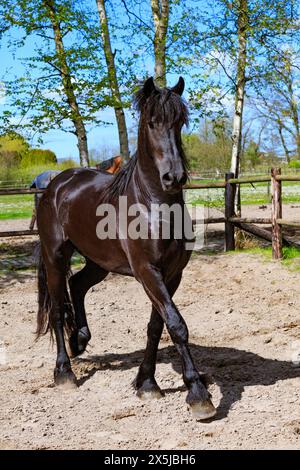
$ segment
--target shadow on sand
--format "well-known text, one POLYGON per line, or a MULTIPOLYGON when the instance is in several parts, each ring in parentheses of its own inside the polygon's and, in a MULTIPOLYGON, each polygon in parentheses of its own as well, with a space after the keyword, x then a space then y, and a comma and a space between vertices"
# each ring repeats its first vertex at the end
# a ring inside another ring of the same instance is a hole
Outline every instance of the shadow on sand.
MULTIPOLYGON (((233 348, 221 347, 203 347, 192 343, 190 347, 197 366, 203 365, 207 366, 201 370, 210 377, 213 375, 212 381, 216 383, 220 388, 222 394, 222 398, 217 411, 217 415, 215 419, 221 419, 226 417, 232 405, 241 399, 242 394, 246 386, 262 385, 266 386, 274 384, 278 381, 299 377, 300 375, 300 368, 295 367, 291 362, 285 361, 267 359, 254 353, 233 348)), ((81 385, 97 372, 103 370, 127 370, 138 367, 143 357, 143 350, 139 350, 134 352, 126 354, 106 354, 102 356, 92 356, 85 358, 77 358, 73 364, 87 365, 87 371, 85 375, 79 379, 79 385, 81 385)), ((170 363, 175 371, 180 374, 181 372, 181 365, 176 351, 173 346, 168 346, 159 350, 157 363, 170 363)), ((169 389, 163 391, 166 393, 173 393, 179 390, 185 390, 184 386, 174 389, 169 389)))
POLYGON ((35 252, 37 244, 36 240, 25 241, 22 239, 5 239, 6 243, 0 240, 0 291, 11 285, 19 282, 22 283, 35 277, 35 252))

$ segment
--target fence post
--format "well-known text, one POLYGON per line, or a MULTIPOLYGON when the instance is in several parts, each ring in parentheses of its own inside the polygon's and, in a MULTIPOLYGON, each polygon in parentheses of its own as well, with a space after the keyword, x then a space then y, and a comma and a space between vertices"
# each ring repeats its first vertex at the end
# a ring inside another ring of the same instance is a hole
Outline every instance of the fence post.
POLYGON ((267 186, 267 194, 268 202, 271 202, 271 183, 272 182, 268 181, 267 186))
POLYGON ((272 168, 271 171, 272 198, 272 209, 271 213, 272 227, 272 255, 273 259, 280 259, 283 257, 282 248, 282 227, 277 223, 277 219, 282 219, 282 186, 281 181, 276 181, 276 176, 281 174, 281 168, 272 168))
POLYGON ((229 218, 234 216, 234 211, 235 195, 236 185, 228 183, 228 179, 234 178, 234 173, 226 173, 225 178, 226 182, 225 193, 225 220, 226 218, 225 225, 225 251, 235 250, 235 238, 234 236, 235 232, 233 223, 229 222, 229 218))

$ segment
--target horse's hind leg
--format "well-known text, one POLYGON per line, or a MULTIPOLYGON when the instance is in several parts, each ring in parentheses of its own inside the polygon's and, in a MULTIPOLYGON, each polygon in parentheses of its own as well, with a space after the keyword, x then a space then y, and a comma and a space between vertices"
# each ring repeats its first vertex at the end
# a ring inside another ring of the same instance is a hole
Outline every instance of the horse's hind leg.
MULTIPOLYGON (((137 390, 137 395, 141 398, 161 398, 163 395, 155 379, 156 362, 158 346, 163 329, 164 323, 162 318, 153 305, 147 332, 147 344, 143 360, 140 366, 137 377, 135 382, 135 386, 137 390)), ((182 273, 179 274, 179 275, 167 284, 168 291, 171 297, 174 295, 181 281, 182 273)))
POLYGON ((69 344, 72 356, 72 357, 76 357, 84 352, 91 337, 91 334, 87 322, 84 304, 84 299, 87 292, 92 286, 102 281, 107 276, 108 272, 104 270, 96 264, 90 260, 86 258, 86 264, 84 268, 69 279, 70 292, 75 313, 75 319, 77 327, 77 330, 73 332, 69 339, 69 344))
POLYGON ((64 339, 65 307, 66 281, 66 276, 69 264, 70 253, 62 246, 57 250, 49 255, 49 250, 43 250, 43 258, 47 273, 47 287, 51 301, 51 305, 49 317, 50 325, 55 334, 57 349, 57 355, 56 366, 54 372, 54 380, 57 385, 63 385, 67 384, 72 386, 76 385, 76 377, 72 371, 69 357, 67 353, 64 339))

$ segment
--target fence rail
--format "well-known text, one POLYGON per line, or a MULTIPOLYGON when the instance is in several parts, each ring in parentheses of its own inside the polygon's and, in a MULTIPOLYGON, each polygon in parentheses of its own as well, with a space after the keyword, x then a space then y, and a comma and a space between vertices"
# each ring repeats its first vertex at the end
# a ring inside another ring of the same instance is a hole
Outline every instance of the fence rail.
POLYGON ((23 236, 29 236, 38 235, 38 230, 17 230, 15 231, 4 231, 0 232, 0 238, 5 238, 23 236))
POLYGON ((11 189, 0 189, 0 196, 11 195, 30 194, 42 193, 45 191, 41 189, 25 189, 13 188, 11 189))
MULTIPOLYGON (((300 175, 290 174, 281 174, 281 168, 271 168, 270 175, 244 176, 235 179, 233 173, 227 173, 224 181, 214 181, 206 183, 188 184, 183 188, 187 190, 225 188, 225 217, 208 218, 203 221, 194 220, 193 222, 198 223, 210 224, 225 223, 225 251, 235 250, 235 228, 241 229, 258 237, 272 242, 272 251, 274 260, 282 258, 282 245, 291 243, 282 236, 282 226, 291 226, 300 228, 300 221, 292 221, 287 220, 282 217, 282 181, 296 181, 300 182, 300 175), (272 199, 271 214, 270 218, 254 218, 236 217, 234 208, 235 202, 236 186, 242 184, 251 184, 261 182, 267 182, 271 184, 272 199), (272 225, 272 232, 255 225, 272 225)), ((3 189, 0 189, 0 196, 10 195, 29 194, 43 193, 45 190, 37 189, 15 188, 3 189)), ((34 235, 38 234, 38 230, 21 230, 17 231, 6 231, 0 232, 0 237, 10 237, 34 235)))

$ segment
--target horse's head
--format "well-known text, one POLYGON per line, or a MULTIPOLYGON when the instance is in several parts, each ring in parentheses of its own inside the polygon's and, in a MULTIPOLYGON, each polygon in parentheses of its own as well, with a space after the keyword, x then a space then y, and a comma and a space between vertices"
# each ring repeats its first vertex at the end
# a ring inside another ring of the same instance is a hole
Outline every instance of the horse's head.
POLYGON ((187 164, 182 147, 181 138, 181 132, 182 126, 188 122, 188 113, 186 105, 181 97, 184 89, 184 79, 180 77, 178 83, 172 88, 167 88, 161 89, 156 86, 152 77, 145 82, 143 87, 136 93, 136 106, 141 114, 139 134, 139 139, 146 139, 147 153, 153 160, 156 167, 159 173, 162 187, 165 192, 178 192, 187 181, 187 164))

